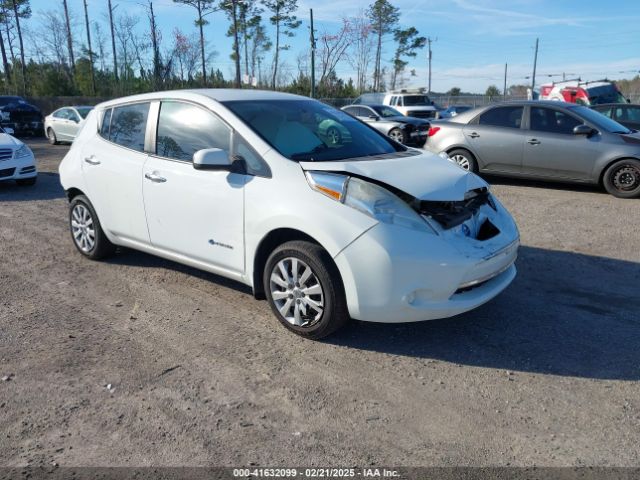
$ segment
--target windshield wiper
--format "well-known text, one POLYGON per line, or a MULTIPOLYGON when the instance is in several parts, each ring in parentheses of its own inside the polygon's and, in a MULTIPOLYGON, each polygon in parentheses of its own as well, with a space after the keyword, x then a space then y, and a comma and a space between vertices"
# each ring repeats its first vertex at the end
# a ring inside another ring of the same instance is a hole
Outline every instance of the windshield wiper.
POLYGON ((314 158, 305 158, 305 157, 328 150, 329 148, 325 143, 315 146, 311 151, 305 152, 301 152, 295 153, 290 156, 292 160, 305 160, 314 161, 314 158))

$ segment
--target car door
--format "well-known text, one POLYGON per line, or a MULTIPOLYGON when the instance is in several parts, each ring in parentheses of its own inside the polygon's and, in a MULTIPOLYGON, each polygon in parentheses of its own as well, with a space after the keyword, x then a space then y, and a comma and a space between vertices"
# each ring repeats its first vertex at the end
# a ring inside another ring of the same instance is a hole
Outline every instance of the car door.
POLYGON ((146 133, 150 107, 149 101, 118 106, 104 112, 96 139, 84 144, 82 152, 82 168, 87 188, 87 194, 101 220, 102 227, 113 235, 130 242, 148 244, 149 240, 142 194, 142 182, 143 168, 148 156, 146 149, 146 133))
POLYGON ((69 113, 68 117, 67 132, 69 140, 73 140, 77 135, 80 126, 81 118, 79 114, 77 113, 75 109, 68 109, 69 113))
POLYGON ((179 101, 163 101, 160 106, 157 124, 155 154, 151 155, 144 168, 143 190, 148 228, 152 245, 160 249, 236 274, 244 272, 244 187, 247 175, 225 171, 197 170, 193 168, 192 159, 195 151, 211 148, 218 148, 231 153, 232 129, 210 110, 195 104, 179 101))
POLYGON ((511 173, 517 173, 521 172, 524 144, 524 133, 521 129, 524 109, 521 105, 510 105, 490 108, 482 113, 463 128, 465 139, 477 158, 480 170, 487 171, 511 173))
POLYGON ((573 128, 584 123, 582 119, 558 108, 532 105, 529 109, 529 115, 528 128, 526 132, 525 150, 523 164, 523 172, 532 176, 565 178, 569 180, 589 180, 596 161, 600 155, 600 150, 597 148, 600 140, 598 135, 587 136, 573 134, 573 128))
POLYGON ((53 113, 52 118, 53 128, 57 138, 62 141, 70 141, 70 130, 69 132, 70 123, 69 119, 70 111, 68 108, 63 108, 53 113))

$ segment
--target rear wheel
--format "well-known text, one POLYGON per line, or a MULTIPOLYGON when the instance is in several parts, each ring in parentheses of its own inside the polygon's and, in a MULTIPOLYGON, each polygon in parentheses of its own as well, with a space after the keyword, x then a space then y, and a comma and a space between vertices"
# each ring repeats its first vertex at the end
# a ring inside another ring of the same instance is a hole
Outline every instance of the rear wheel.
POLYGON ((286 328, 301 336, 312 339, 324 338, 343 326, 349 318, 344 291, 339 272, 328 253, 321 246, 305 241, 291 241, 280 246, 274 250, 267 261, 263 276, 264 287, 268 301, 275 315, 286 328))
POLYGON ((605 172, 603 178, 603 184, 607 192, 619 198, 633 198, 640 197, 640 161, 633 159, 625 159, 613 163, 605 172))
POLYGON ((389 131, 388 136, 392 139, 398 142, 403 144, 407 142, 407 137, 405 132, 399 128, 396 127, 389 131))
POLYGON ((463 169, 472 172, 477 173, 478 170, 477 163, 474 157, 469 151, 462 149, 456 149, 448 153, 449 157, 463 169))
POLYGON ((78 195, 71 201, 69 209, 69 222, 72 239, 79 252, 90 259, 97 260, 107 257, 115 252, 116 246, 109 241, 102 229, 98 218, 93 207, 87 197, 83 195, 78 195))
POLYGON ((56 135, 53 129, 52 128, 48 128, 47 131, 47 136, 48 140, 51 145, 56 145, 59 143, 57 139, 56 135))

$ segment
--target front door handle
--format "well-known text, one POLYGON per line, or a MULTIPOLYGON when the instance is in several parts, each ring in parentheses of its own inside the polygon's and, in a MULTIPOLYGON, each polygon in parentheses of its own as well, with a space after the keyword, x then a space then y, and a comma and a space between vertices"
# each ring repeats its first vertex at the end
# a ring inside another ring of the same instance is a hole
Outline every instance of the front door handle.
POLYGON ((476 132, 471 132, 469 135, 470 138, 477 138, 481 136, 476 132))
POLYGON ((538 140, 534 138, 527 141, 531 145, 539 145, 541 142, 538 140))
POLYGON ((95 155, 90 155, 92 156, 86 157, 85 156, 84 160, 87 164, 94 165, 99 165, 101 162, 95 158, 95 155))
POLYGON ((166 182, 166 178, 162 177, 156 173, 152 173, 145 173, 145 178, 153 182, 158 183, 162 183, 166 182))

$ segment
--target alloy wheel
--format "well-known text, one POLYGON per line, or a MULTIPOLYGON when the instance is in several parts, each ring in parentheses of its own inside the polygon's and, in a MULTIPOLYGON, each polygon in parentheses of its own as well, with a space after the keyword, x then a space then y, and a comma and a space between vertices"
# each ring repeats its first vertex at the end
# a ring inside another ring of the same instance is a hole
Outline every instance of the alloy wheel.
POLYGON ((270 291, 272 299, 281 316, 291 325, 303 327, 311 327, 320 321, 324 311, 324 294, 323 289, 318 278, 312 270, 306 263, 295 257, 288 257, 279 261, 274 267, 270 276, 270 291))
POLYGON ((80 203, 73 206, 71 224, 72 234, 76 244, 81 251, 88 253, 95 247, 96 239, 96 234, 93 220, 90 210, 84 205, 80 203))
POLYGON ((463 155, 459 154, 456 154, 451 157, 452 161, 453 160, 462 168, 465 170, 469 171, 470 169, 470 164, 471 166, 469 159, 463 155))
POLYGON ((400 143, 404 143, 404 136, 402 131, 398 129, 393 129, 389 134, 390 138, 400 143))

